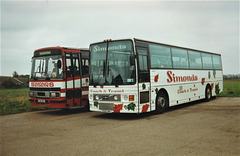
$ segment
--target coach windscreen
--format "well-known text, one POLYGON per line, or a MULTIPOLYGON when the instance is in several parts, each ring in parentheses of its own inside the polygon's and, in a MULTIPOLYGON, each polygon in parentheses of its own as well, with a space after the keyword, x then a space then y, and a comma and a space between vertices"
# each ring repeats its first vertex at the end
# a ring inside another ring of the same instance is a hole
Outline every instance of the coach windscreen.
POLYGON ((133 84, 136 82, 135 73, 135 65, 133 51, 133 45, 131 40, 127 40, 123 41, 110 41, 91 45, 90 48, 90 67, 91 65, 90 72, 90 85, 124 85, 133 84))

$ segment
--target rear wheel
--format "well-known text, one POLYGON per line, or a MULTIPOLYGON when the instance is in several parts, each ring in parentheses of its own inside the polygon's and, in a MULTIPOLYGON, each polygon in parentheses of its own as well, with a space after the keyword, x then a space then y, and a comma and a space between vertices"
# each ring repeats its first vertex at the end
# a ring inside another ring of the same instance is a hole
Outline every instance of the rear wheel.
POLYGON ((168 107, 168 99, 165 93, 161 92, 160 92, 157 97, 156 102, 156 112, 159 113, 163 113, 168 107))
POLYGON ((206 101, 210 101, 210 100, 212 96, 211 87, 209 86, 207 86, 205 92, 205 99, 206 101))

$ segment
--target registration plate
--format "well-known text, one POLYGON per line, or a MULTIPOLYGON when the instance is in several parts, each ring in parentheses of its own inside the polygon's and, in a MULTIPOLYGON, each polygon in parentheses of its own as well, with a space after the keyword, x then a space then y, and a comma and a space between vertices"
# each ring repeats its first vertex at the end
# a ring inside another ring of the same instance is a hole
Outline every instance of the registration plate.
POLYGON ((113 113, 113 111, 109 110, 101 110, 101 112, 106 113, 113 113))
POLYGON ((39 103, 45 103, 45 100, 38 100, 39 103))

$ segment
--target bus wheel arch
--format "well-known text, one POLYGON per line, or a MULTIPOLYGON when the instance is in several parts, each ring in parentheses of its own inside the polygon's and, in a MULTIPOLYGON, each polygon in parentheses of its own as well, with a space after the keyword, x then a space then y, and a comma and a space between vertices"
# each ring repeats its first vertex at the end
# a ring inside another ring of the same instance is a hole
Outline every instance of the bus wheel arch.
POLYGON ((158 113, 162 113, 168 109, 169 105, 169 96, 166 90, 164 89, 160 89, 157 94, 156 99, 156 103, 155 101, 156 105, 156 112, 158 113))
POLYGON ((210 101, 212 97, 212 92, 210 84, 207 84, 205 90, 205 101, 210 101))

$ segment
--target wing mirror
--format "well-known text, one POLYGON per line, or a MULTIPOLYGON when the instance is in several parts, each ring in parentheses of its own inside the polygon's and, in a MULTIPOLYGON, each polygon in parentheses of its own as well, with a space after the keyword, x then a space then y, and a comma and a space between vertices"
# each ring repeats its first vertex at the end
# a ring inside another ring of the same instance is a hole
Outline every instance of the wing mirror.
POLYGON ((130 65, 135 65, 135 56, 134 55, 130 55, 130 65))

